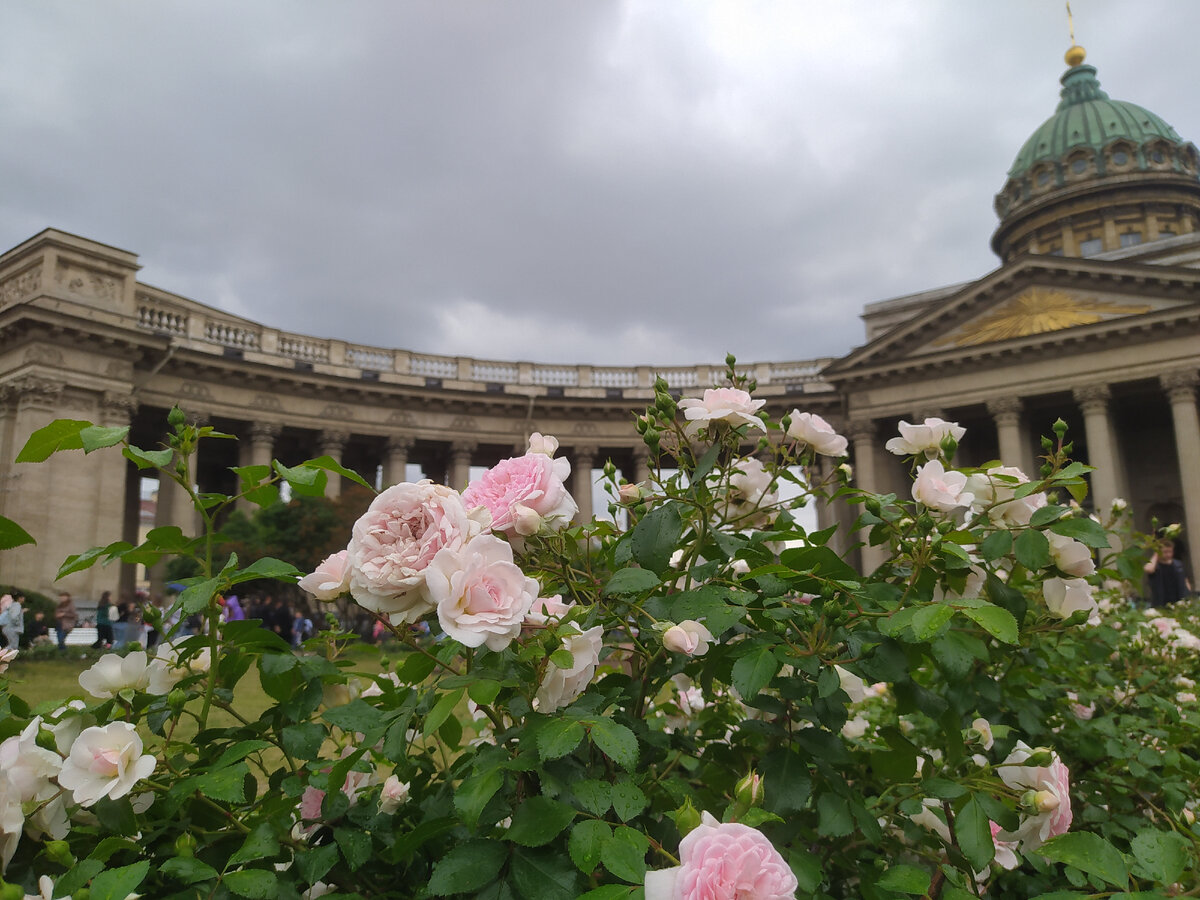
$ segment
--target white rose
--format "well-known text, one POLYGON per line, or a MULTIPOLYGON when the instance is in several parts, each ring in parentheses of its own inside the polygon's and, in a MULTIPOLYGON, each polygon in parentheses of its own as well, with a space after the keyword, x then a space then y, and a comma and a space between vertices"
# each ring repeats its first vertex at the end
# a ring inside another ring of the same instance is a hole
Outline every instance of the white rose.
POLYGON ((1049 542, 1051 555, 1056 566, 1062 571, 1070 575, 1081 577, 1093 574, 1095 570, 1095 565, 1090 549, 1080 541, 1051 532, 1044 532, 1049 542))
POLYGON ((888 440, 884 446, 888 451, 901 456, 924 454, 928 459, 941 455, 941 444, 948 436, 959 442, 965 433, 965 428, 953 422, 949 422, 935 417, 925 419, 923 423, 913 424, 902 420, 898 425, 899 437, 888 440))
POLYGON ((835 671, 839 677, 841 689, 848 695, 852 703, 862 703, 870 694, 867 684, 862 678, 840 666, 835 665, 835 671))
POLYGON ((537 691, 535 700, 538 711, 546 715, 569 704, 585 691, 594 676, 603 644, 603 626, 596 626, 583 632, 568 633, 562 636, 562 645, 572 656, 572 665, 567 668, 560 668, 552 662, 547 665, 543 679, 537 691))
POLYGON ((538 432, 533 432, 529 437, 527 453, 533 453, 542 454, 547 456, 553 458, 559 447, 559 441, 554 437, 542 434, 538 432))
POLYGON ((37 745, 36 739, 42 725, 41 716, 34 718, 19 734, 5 739, 0 745, 0 778, 7 780, 22 804, 46 800, 58 792, 50 780, 58 775, 63 763, 58 754, 37 745))
POLYGON ((427 591, 436 608, 439 622, 447 635, 468 647, 477 647, 484 644, 494 651, 504 650, 519 634, 523 620, 537 598, 540 589, 536 580, 527 577, 513 561, 512 548, 507 542, 490 534, 476 536, 460 549, 444 549, 437 554, 427 568, 427 591))
POLYGON ((911 490, 913 499, 929 508, 944 512, 951 512, 960 507, 968 506, 974 498, 966 491, 967 475, 953 470, 947 472, 939 460, 933 459, 917 469, 917 475, 911 490))
POLYGON ((1066 619, 1078 610, 1085 610, 1090 613, 1089 624, 1098 624, 1098 608, 1092 594, 1093 587, 1082 578, 1065 579, 1054 577, 1046 580, 1043 584, 1043 594, 1048 610, 1056 617, 1066 619))
POLYGON ((2 674, 7 670, 10 663, 17 658, 19 652, 17 648, 7 648, 0 651, 0 674, 2 674))
POLYGON ((400 782, 397 776, 391 775, 385 781, 382 788, 380 798, 380 813, 391 815, 409 799, 410 784, 400 782))
POLYGON ((21 803, 15 789, 6 778, 0 777, 0 874, 5 871, 19 844, 24 828, 25 821, 21 803))
POLYGON ((106 699, 114 697, 123 689, 145 690, 148 682, 147 663, 147 655, 145 651, 132 651, 124 657, 114 653, 104 655, 91 667, 80 674, 78 679, 81 687, 97 698, 106 699))
POLYGON ((1069 771, 1056 754, 1052 754, 1048 766, 1028 766, 1023 764, 1036 752, 1022 741, 1018 741, 1010 755, 996 771, 1005 784, 1017 791, 1034 791, 1038 812, 1022 820, 1015 832, 997 831, 994 837, 1020 842, 1025 850, 1034 850, 1050 838, 1064 833, 1068 830, 1073 818, 1069 788, 1069 771))
POLYGON ((560 594, 547 597, 539 597, 533 604, 525 619, 526 624, 537 625, 545 625, 550 618, 561 619, 576 605, 572 602, 564 602, 560 594))
POLYGON ((114 722, 102 727, 91 727, 84 729, 74 743, 58 777, 59 784, 71 792, 76 803, 88 807, 104 797, 117 799, 130 793, 137 781, 148 778, 157 766, 155 757, 142 754, 143 745, 134 725, 126 722, 114 722))
POLYGON ((973 475, 968 478, 966 489, 973 497, 972 508, 975 513, 987 511, 990 520, 996 523, 1027 525, 1036 510, 1046 505, 1047 499, 1044 492, 1037 492, 1021 498, 1014 497, 1017 487, 1028 482, 1028 478, 1019 468, 1000 466, 973 475))
POLYGON ((164 642, 157 647, 155 658, 148 664, 147 671, 148 676, 146 691, 153 695, 165 695, 181 680, 189 674, 199 674, 209 671, 211 664, 211 651, 209 647, 205 647, 196 654, 187 660, 186 664, 181 662, 179 649, 173 642, 164 642))
POLYGON ((348 550, 344 550, 327 557, 314 572, 301 578, 297 583, 301 589, 313 595, 315 599, 322 601, 333 601, 349 589, 350 577, 350 568, 348 564, 348 550))

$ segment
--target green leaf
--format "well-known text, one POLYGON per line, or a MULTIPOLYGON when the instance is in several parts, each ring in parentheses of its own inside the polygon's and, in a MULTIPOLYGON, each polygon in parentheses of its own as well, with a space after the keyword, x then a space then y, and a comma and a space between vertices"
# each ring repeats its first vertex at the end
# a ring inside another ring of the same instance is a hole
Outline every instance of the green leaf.
POLYGON ((501 689, 501 683, 488 679, 480 679, 471 682, 467 688, 468 697, 478 705, 489 705, 495 701, 501 689))
POLYGON ((803 809, 811 793, 812 782, 809 776, 808 765, 801 755, 788 748, 777 748, 763 758, 760 770, 769 788, 765 791, 764 808, 777 814, 784 815, 803 809))
POLYGON ((649 845, 645 835, 627 826, 619 826, 611 839, 602 847, 602 863, 611 873, 626 881, 638 884, 644 882, 646 867, 645 856, 649 845))
POLYGON ((818 826, 818 833, 823 836, 832 837, 841 837, 850 834, 854 828, 854 823, 847 799, 831 793, 825 793, 819 797, 817 805, 819 817, 818 826))
POLYGON ((583 727, 578 721, 563 719, 554 719, 538 730, 536 741, 539 754, 544 761, 557 759, 573 751, 584 737, 585 731, 583 727))
POLYGON ((213 770, 224 768, 242 759, 251 754, 273 746, 270 742, 263 740, 247 740, 236 743, 225 749, 217 760, 212 766, 213 770))
POLYGON ((459 786, 453 797, 454 806, 467 826, 472 828, 476 826, 483 809, 503 784, 504 776, 501 771, 493 769, 465 779, 459 786))
POLYGON ((628 780, 622 780, 612 784, 611 793, 613 809, 623 822, 627 822, 639 814, 646 806, 648 802, 646 796, 638 787, 628 780))
POLYGON ((1067 864, 1117 887, 1126 887, 1129 875, 1124 859, 1119 851, 1101 836, 1086 832, 1073 832, 1056 837, 1043 844, 1036 852, 1047 859, 1067 864))
MULTIPOLYGON (((327 874, 337 861, 339 853, 337 845, 329 844, 324 846, 299 851, 295 857, 296 865, 303 879, 310 885, 314 884, 327 874)), ((343 793, 339 792, 335 796, 344 797, 343 793)))
POLYGON ((326 731, 320 724, 313 722, 308 722, 302 724, 285 726, 281 731, 281 738, 284 749, 294 758, 315 759, 326 737, 326 731))
POLYGON ((604 885, 579 896, 578 900, 621 900, 621 898, 631 898, 632 893, 638 889, 627 885, 604 885))
POLYGON ((303 465, 290 468, 275 460, 272 465, 278 474, 291 486, 293 494, 303 496, 324 496, 327 480, 326 473, 317 467, 303 465))
POLYGON ((938 634, 944 625, 953 617, 954 609, 949 605, 934 603, 917 609, 912 618, 911 625, 914 638, 917 642, 929 641, 938 634))
POLYGON ((59 419, 36 431, 31 435, 16 458, 14 462, 42 462, 56 452, 63 450, 82 449, 83 445, 80 435, 84 428, 92 427, 92 423, 84 420, 59 419))
POLYGON ((931 881, 931 875, 924 870, 908 865, 898 865, 890 868, 880 877, 876 884, 877 888, 908 894, 923 895, 928 892, 931 881))
POLYGON ((964 615, 971 619, 995 638, 1005 643, 1012 644, 1018 644, 1018 630, 1017 621, 1009 611, 997 606, 985 606, 976 608, 969 608, 959 611, 964 615))
POLYGON ((136 464, 139 470, 143 470, 151 468, 164 468, 170 464, 174 455, 174 451, 170 449, 165 449, 153 451, 148 451, 132 446, 128 446, 122 449, 122 454, 136 464))
POLYGON ((974 871, 982 871, 994 859, 995 845, 991 834, 989 818, 980 804, 971 796, 959 811, 955 819, 955 833, 960 847, 974 871))
POLYGON ((217 770, 189 778, 178 784, 189 783, 189 789, 199 790, 206 798, 232 803, 246 801, 245 781, 249 768, 242 762, 225 769, 217 770))
POLYGON ((601 860, 602 848, 612 835, 612 829, 607 823, 597 820, 586 820, 576 824, 573 828, 568 843, 568 852, 575 865, 586 875, 591 875, 601 860))
POLYGON ((611 759, 626 770, 631 771, 636 767, 638 756, 638 745, 636 737, 630 729, 609 719, 591 719, 583 721, 588 727, 592 742, 611 759))
POLYGON ((744 701, 753 700, 770 682, 780 668, 780 664, 769 647, 760 646, 736 660, 732 668, 732 684, 744 701))
POLYGON ((856 582, 860 580, 860 574, 843 560, 833 549, 827 546, 814 546, 786 549, 780 555, 780 562, 785 566, 797 572, 811 572, 827 579, 856 582))
POLYGON ((90 897, 96 900, 123 900, 136 890, 149 872, 150 861, 143 861, 119 868, 108 869, 96 875, 91 884, 90 897))
POLYGON ((570 669, 574 664, 574 657, 572 653, 564 648, 561 648, 554 651, 550 656, 550 660, 553 665, 560 669, 570 669))
POLYGON ((611 786, 606 782, 589 779, 573 782, 570 786, 571 790, 581 806, 587 811, 597 816, 604 816, 611 806, 611 786))
POLYGON ((122 541, 118 541, 103 547, 94 547, 79 554, 68 556, 59 569, 55 579, 60 579, 69 574, 88 569, 103 556, 109 557, 106 563, 112 559, 121 555, 127 550, 133 549, 130 543, 122 541))
POLYGON ((989 535, 980 545, 980 552, 984 560, 993 561, 1005 556, 1011 552, 1013 544, 1012 534, 1008 531, 996 531, 989 535))
POLYGON ((13 520, 0 516, 0 550, 5 550, 28 544, 36 544, 34 538, 13 520))
POLYGON ((379 709, 360 699, 355 699, 348 704, 328 709, 323 713, 322 718, 346 732, 366 734, 383 725, 383 714, 379 709))
POLYGON ((55 884, 55 894, 64 897, 74 895, 94 877, 105 869, 104 861, 90 858, 81 860, 70 868, 55 884))
POLYGON ((576 900, 579 894, 579 874, 570 859, 558 849, 533 850, 518 847, 513 855, 510 870, 510 880, 517 896, 525 900, 576 900))
POLYGON ((465 688, 460 688, 442 695, 426 717, 423 729, 424 737, 432 734, 453 714, 455 709, 462 699, 465 693, 465 688))
POLYGON ((363 830, 347 828, 338 828, 334 830, 335 840, 351 871, 355 871, 363 865, 372 855, 372 843, 371 836, 363 830))
POLYGON ((229 858, 227 865, 234 866, 246 862, 269 858, 277 854, 280 847, 279 843, 270 824, 264 822, 256 827, 248 836, 240 848, 229 858))
POLYGON ((661 582, 657 575, 648 569, 636 568, 626 568, 617 571, 609 580, 605 587, 603 592, 605 596, 621 596, 637 594, 647 592, 658 586, 661 582))
POLYGON ((656 508, 639 521, 632 530, 631 539, 633 558, 644 568, 661 575, 666 573, 670 567, 670 558, 679 547, 683 526, 678 504, 669 502, 656 508))
POLYGON ((541 846, 552 840, 566 828, 575 817, 576 811, 566 804, 540 795, 529 799, 514 812, 506 837, 515 843, 530 847, 541 846))
POLYGON ((345 467, 332 457, 324 455, 305 462, 301 465, 328 471, 334 473, 374 492, 374 486, 363 479, 361 475, 345 467))
POLYGON ((1054 523, 1050 528, 1054 533, 1075 539, 1090 547, 1098 549, 1105 549, 1109 547, 1109 535, 1100 524, 1085 515, 1061 520, 1054 523))
POLYGON ((452 849, 435 864, 428 886, 429 893, 438 896, 465 893, 479 889, 492 880, 499 872, 507 856, 506 848, 502 843, 493 840, 477 839, 463 842, 452 849))
POLYGON ((216 869, 200 860, 189 857, 174 857, 164 861, 158 868, 160 872, 168 877, 186 884, 191 884, 216 878, 219 874, 216 869))
POLYGON ((702 621, 714 636, 718 636, 747 615, 744 607, 730 601, 730 593, 727 589, 714 585, 706 585, 695 590, 682 592, 672 600, 671 615, 676 622, 688 619, 702 621))
POLYGON ((1135 862, 1135 874, 1155 881, 1164 886, 1177 882, 1187 865, 1189 854, 1189 844, 1186 838, 1177 833, 1152 830, 1145 830, 1138 833, 1131 841, 1131 853, 1135 862))
POLYGON ((268 557, 264 557, 256 561, 246 568, 234 574, 230 581, 230 585, 258 579, 272 579, 289 583, 293 583, 303 574, 293 565, 284 561, 268 557))
POLYGON ((212 578, 188 586, 181 594, 179 600, 184 615, 190 615, 205 610, 210 602, 217 592, 221 584, 221 578, 212 578))
POLYGON ((232 893, 255 900, 269 900, 277 896, 277 880, 275 872, 262 869, 244 869, 228 873, 222 877, 222 882, 232 893))
POLYGON ((116 445, 126 438, 130 430, 130 426, 107 427, 92 425, 80 431, 80 441, 85 453, 90 453, 96 450, 116 445))
POLYGON ((1020 533, 1014 541, 1014 554, 1018 562, 1031 572, 1035 572, 1050 565, 1051 559, 1048 540, 1042 532, 1030 529, 1020 533))

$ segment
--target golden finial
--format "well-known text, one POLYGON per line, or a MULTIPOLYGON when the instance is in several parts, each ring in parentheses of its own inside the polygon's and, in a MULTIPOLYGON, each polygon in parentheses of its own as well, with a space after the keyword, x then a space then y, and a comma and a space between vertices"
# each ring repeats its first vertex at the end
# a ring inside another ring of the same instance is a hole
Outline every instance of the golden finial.
POLYGON ((1075 43, 1075 39, 1073 25, 1073 18, 1071 12, 1069 0, 1067 0, 1066 7, 1071 45, 1065 55, 1065 60, 1068 65, 1074 67, 1082 64, 1086 56, 1086 52, 1084 48, 1075 43))

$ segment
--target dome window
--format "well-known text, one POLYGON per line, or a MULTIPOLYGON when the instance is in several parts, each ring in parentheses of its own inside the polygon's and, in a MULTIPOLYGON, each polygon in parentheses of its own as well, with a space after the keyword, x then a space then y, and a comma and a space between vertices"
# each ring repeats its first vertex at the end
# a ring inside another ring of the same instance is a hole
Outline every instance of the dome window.
POLYGON ((1165 155, 1161 149, 1157 149, 1152 152, 1151 157, 1154 163, 1161 164, 1165 161, 1165 155))
POLYGON ((1076 174, 1083 174, 1087 169, 1088 165, 1086 160, 1081 158, 1076 158, 1071 164, 1072 171, 1076 174))
POLYGON ((1101 238, 1090 238, 1080 242, 1080 254, 1085 257, 1097 255, 1103 250, 1101 238))
POLYGON ((1140 233, 1134 232, 1127 232, 1121 234, 1119 238, 1121 248, 1139 245, 1142 241, 1142 237, 1140 233))
POLYGON ((1044 187, 1049 183, 1050 177, 1048 172, 1044 170, 1037 172, 1036 179, 1036 184, 1040 187, 1044 187))
POLYGON ((1125 150, 1118 150, 1112 153, 1112 161, 1114 165, 1123 166, 1127 164, 1129 160, 1129 156, 1125 150))

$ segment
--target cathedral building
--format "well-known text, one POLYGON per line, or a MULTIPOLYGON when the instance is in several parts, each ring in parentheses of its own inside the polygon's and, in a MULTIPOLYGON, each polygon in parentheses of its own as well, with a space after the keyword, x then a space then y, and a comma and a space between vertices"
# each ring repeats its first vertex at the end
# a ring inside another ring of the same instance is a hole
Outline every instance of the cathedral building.
MULTIPOLYGON (((0 581, 51 594, 63 588, 89 600, 105 589, 131 590, 135 573, 95 568, 54 581, 63 558, 90 546, 138 539, 142 473, 116 451, 58 454, 39 466, 13 461, 30 434, 56 418, 85 419, 103 425, 132 425, 131 440, 147 448, 160 442, 171 405, 241 440, 206 442, 192 478, 201 489, 234 491, 233 466, 328 455, 387 484, 420 473, 462 489, 470 469, 522 451, 531 430, 555 434, 573 465, 573 490, 585 518, 591 515, 591 485, 607 459, 634 481, 647 478, 652 464, 632 427, 632 413, 652 401, 654 377, 662 376, 676 393, 695 394, 720 379, 722 365, 608 367, 446 357, 297 334, 236 316, 138 281, 136 254, 49 228, 0 256, 0 514, 24 526, 39 542, 0 553, 0 581)), ((1068 422, 1077 457, 1092 465, 1090 504, 1105 512, 1116 498, 1127 500, 1137 526, 1179 521, 1188 526, 1181 548, 1189 566, 1200 556, 1200 421, 1196 409, 1200 356, 1200 153, 1155 113, 1107 96, 1079 47, 1071 48, 1059 106, 1020 149, 995 202, 1000 224, 991 239, 1001 265, 974 281, 871 304, 865 309, 866 343, 839 359, 768 361, 747 365, 774 415, 799 407, 828 418, 850 436, 856 480, 869 490, 908 492, 904 463, 881 449, 898 422, 938 414, 968 427, 958 461, 972 465, 998 458, 1036 474, 1040 438, 1060 416, 1068 422)), ((159 490, 155 522, 194 531, 195 521, 179 490, 166 483, 159 490)), ((841 521, 841 546, 853 543, 848 510, 819 510, 822 524, 841 521)), ((863 549, 863 565, 878 563, 878 548, 863 549)))

